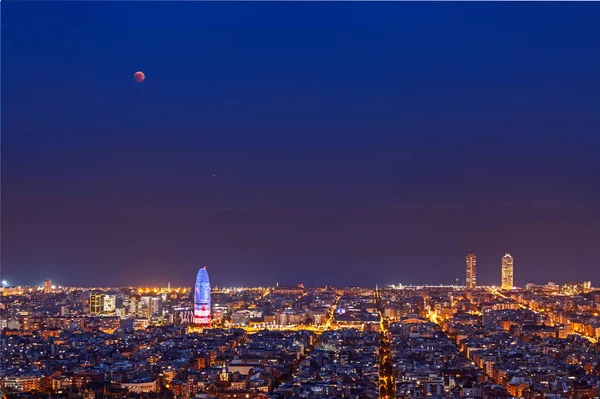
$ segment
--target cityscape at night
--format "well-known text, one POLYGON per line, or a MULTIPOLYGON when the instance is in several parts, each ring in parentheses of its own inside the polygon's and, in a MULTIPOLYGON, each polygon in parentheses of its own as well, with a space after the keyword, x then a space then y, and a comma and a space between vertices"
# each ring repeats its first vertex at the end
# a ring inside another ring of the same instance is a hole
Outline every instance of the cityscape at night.
POLYGON ((600 2, 449 2, 7 1, 1 2, 2 104, 0 315, 0 399, 442 399, 600 399, 600 2))
POLYGON ((513 260, 508 253, 502 259, 502 282, 497 286, 477 286, 475 280, 476 254, 467 254, 465 275, 471 286, 433 286, 320 287, 290 286, 254 287, 210 287, 207 267, 199 268, 193 288, 164 286, 103 288, 58 287, 48 280, 38 287, 14 287, 2 282, 2 382, 6 398, 32 391, 46 396, 95 398, 148 397, 244 398, 348 398, 483 397, 487 398, 540 397, 596 398, 600 373, 600 292, 587 281, 564 284, 527 284, 523 287, 507 286, 513 274, 513 260))

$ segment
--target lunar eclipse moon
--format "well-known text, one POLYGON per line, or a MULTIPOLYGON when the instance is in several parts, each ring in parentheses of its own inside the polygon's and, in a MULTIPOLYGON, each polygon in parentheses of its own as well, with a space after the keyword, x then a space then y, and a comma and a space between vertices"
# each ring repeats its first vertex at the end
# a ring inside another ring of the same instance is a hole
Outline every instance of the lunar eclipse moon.
POLYGON ((139 83, 143 82, 145 79, 145 75, 143 72, 139 71, 134 73, 134 80, 139 83))

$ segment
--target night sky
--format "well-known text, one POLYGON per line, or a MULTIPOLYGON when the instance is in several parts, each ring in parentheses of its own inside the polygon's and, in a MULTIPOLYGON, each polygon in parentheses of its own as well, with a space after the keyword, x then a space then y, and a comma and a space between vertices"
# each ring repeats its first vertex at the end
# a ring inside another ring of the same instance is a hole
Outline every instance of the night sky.
POLYGON ((2 278, 13 284, 40 284, 46 277, 61 285, 192 285, 198 267, 206 265, 214 285, 255 284, 356 285, 464 282, 465 254, 476 252, 479 284, 500 284, 501 257, 508 251, 515 257, 515 284, 590 280, 600 285, 600 3, 382 3, 2 2, 2 278), (138 85, 132 78, 135 71, 145 71, 146 81, 138 85))

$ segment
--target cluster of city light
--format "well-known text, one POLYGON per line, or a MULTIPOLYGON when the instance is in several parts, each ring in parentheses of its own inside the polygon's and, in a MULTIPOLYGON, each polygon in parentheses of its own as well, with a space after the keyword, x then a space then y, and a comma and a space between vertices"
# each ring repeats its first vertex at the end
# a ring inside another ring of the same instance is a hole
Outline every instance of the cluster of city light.
POLYGON ((341 326, 337 325, 333 327, 327 327, 324 325, 295 324, 291 325, 277 325, 273 324, 259 323, 261 324, 246 325, 234 326, 230 324, 224 324, 228 328, 233 327, 244 330, 248 333, 254 333, 265 330, 274 331, 309 331, 317 333, 321 333, 329 329, 338 330, 346 328, 345 326, 341 326))
POLYGON ((325 323, 325 326, 327 330, 331 329, 333 321, 334 321, 335 313, 340 297, 341 296, 336 296, 334 300, 334 302, 329 311, 329 314, 327 319, 325 323))
MULTIPOLYGON (((596 338, 585 335, 577 332, 573 332, 573 334, 580 336, 584 338, 593 343, 598 343, 598 340, 596 338)), ((489 291, 495 295, 499 297, 504 299, 508 299, 508 297, 507 297, 495 288, 488 288, 489 291)), ((539 311, 531 308, 520 303, 516 304, 522 309, 530 310, 538 315, 541 311, 543 314, 544 310, 539 310, 539 311)))
POLYGON ((139 294, 149 293, 153 293, 157 294, 162 293, 179 293, 184 294, 191 290, 191 288, 183 287, 170 288, 146 287, 141 287, 136 289, 139 294))
POLYGON ((431 310, 428 310, 427 317, 430 321, 436 324, 440 324, 441 321, 436 312, 432 312, 431 310))
POLYGON ((270 290, 273 288, 261 287, 213 287, 210 292, 217 293, 225 293, 223 294, 238 293, 248 291, 253 292, 258 291, 256 292, 261 292, 266 290, 270 290))
POLYGON ((465 287, 466 286, 456 285, 445 285, 441 284, 437 285, 404 285, 400 283, 401 284, 395 285, 390 285, 387 287, 397 290, 406 290, 421 289, 438 288, 442 288, 449 289, 447 288, 458 289, 464 289, 465 287))

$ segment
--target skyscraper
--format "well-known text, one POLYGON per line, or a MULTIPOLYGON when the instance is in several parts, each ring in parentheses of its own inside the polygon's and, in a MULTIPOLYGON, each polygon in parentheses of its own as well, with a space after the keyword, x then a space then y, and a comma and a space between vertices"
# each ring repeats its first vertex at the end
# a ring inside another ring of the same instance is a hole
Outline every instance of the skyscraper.
POLYGON ((90 315, 99 315, 102 313, 104 305, 104 294, 97 294, 91 293, 90 296, 90 315))
POLYGON ((52 292, 52 284, 51 280, 45 280, 43 284, 43 292, 47 294, 48 293, 52 292))
POLYGON ((510 254, 506 253, 502 259, 502 281, 501 288, 507 290, 511 290, 513 287, 513 266, 514 262, 513 258, 510 254))
POLYGON ((476 287, 476 256, 470 252, 466 257, 466 288, 471 289, 476 287))
POLYGON ((205 266, 198 271, 195 284, 194 301, 194 324, 205 326, 210 326, 211 310, 211 290, 209 277, 205 266))
POLYGON ((115 313, 116 309, 116 296, 114 295, 105 295, 103 299, 103 313, 108 315, 112 315, 115 313))
POLYGON ((152 297, 150 296, 141 296, 140 299, 138 306, 138 316, 145 317, 143 318, 151 319, 152 315, 152 297))
POLYGON ((150 303, 150 316, 153 317, 158 317, 162 316, 162 298, 160 297, 152 297, 150 303))

